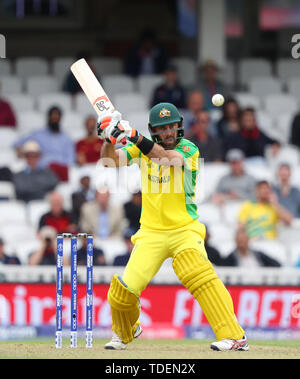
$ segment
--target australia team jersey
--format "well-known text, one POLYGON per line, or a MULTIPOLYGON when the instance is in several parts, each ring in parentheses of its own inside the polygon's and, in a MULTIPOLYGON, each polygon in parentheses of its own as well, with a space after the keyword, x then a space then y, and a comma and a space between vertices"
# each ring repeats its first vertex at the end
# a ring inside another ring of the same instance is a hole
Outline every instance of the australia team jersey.
POLYGON ((130 164, 138 163, 141 173, 142 195, 142 210, 140 222, 142 227, 160 230, 169 230, 179 228, 189 224, 198 218, 197 207, 194 201, 197 177, 200 167, 199 150, 193 143, 185 139, 181 139, 175 148, 184 158, 184 166, 164 166, 156 162, 154 158, 150 159, 146 156, 132 143, 121 149, 127 153, 127 158, 130 164))

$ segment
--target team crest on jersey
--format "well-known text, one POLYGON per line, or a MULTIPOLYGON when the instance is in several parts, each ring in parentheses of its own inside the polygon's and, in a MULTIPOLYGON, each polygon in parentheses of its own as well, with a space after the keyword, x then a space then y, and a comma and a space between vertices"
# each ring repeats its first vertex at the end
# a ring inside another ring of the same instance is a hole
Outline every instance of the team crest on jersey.
POLYGON ((190 147, 188 146, 184 146, 182 147, 183 151, 188 152, 190 151, 190 147))
POLYGON ((168 109, 164 108, 160 111, 159 117, 160 115, 160 118, 169 117, 171 116, 171 113, 168 109))

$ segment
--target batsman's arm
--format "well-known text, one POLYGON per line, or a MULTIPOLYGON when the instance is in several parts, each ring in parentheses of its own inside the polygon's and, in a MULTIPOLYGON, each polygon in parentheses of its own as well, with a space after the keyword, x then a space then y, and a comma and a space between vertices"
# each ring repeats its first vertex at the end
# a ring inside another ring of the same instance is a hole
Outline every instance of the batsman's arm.
MULTIPOLYGON (((166 150, 161 146, 155 143, 154 143, 153 147, 149 153, 148 152, 147 157, 151 159, 155 159, 159 160, 159 163, 164 166, 183 166, 184 164, 184 158, 178 151, 172 150, 166 150)), ((137 147, 139 147, 138 143, 137 142, 137 147)))
POLYGON ((101 159, 104 166, 105 167, 115 167, 128 166, 129 164, 126 153, 123 150, 119 149, 116 150, 113 144, 106 142, 104 142, 102 146, 101 153, 101 159))

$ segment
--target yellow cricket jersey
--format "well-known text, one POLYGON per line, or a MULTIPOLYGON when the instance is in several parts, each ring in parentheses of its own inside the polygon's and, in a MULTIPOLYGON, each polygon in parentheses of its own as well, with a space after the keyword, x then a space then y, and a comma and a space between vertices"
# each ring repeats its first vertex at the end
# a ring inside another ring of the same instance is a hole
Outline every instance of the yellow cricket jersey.
POLYGON ((128 145, 121 149, 126 152, 129 163, 132 164, 137 163, 141 171, 142 197, 142 210, 140 222, 142 227, 160 230, 170 230, 182 227, 198 219, 197 207, 194 202, 196 181, 200 166, 200 156, 198 148, 191 142, 185 139, 182 139, 175 148, 184 158, 185 165, 177 167, 173 166, 168 167, 160 165, 146 156, 133 144, 128 145))
POLYGON ((277 237, 277 229, 278 215, 276 211, 272 205, 266 204, 258 203, 254 201, 246 201, 242 206, 239 215, 239 221, 245 225, 248 234, 250 238, 257 238, 262 237, 270 239, 273 239, 277 237))

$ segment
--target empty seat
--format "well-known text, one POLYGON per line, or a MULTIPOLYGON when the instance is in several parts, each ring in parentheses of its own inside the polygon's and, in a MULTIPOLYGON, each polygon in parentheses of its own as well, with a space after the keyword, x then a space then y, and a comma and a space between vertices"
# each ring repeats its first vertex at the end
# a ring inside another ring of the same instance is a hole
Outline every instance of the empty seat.
POLYGON ((92 106, 85 94, 81 92, 81 93, 76 94, 76 95, 74 99, 74 105, 76 112, 77 112, 83 116, 86 117, 90 115, 94 115, 96 114, 95 111, 92 106))
POLYGON ((206 163, 205 161, 203 166, 202 164, 203 171, 200 169, 198 190, 203 192, 205 199, 209 198, 215 191, 219 181, 223 176, 229 173, 229 166, 225 163, 206 163), (203 176, 203 180, 201 180, 201 176, 203 176))
POLYGON ((220 80, 228 87, 231 89, 235 88, 236 82, 236 70, 235 63, 232 61, 226 61, 224 65, 220 70, 219 75, 220 80))
POLYGON ((280 80, 285 81, 289 80, 292 77, 299 77, 300 75, 300 68, 299 61, 295 59, 289 58, 279 58, 275 65, 275 69, 276 73, 280 80))
POLYGON ((51 67, 51 72, 55 77, 58 84, 60 91, 61 89, 62 91, 64 82, 67 76, 70 72, 70 68, 72 64, 76 61, 76 59, 72 57, 58 57, 53 60, 51 67))
POLYGON ((134 92, 135 88, 135 84, 134 79, 126 75, 104 75, 101 80, 103 86, 109 97, 113 102, 115 95, 122 93, 134 92))
POLYGON ((275 156, 269 156, 268 162, 271 167, 276 167, 281 163, 288 163, 294 168, 296 168, 299 163, 299 150, 295 147, 291 145, 287 145, 281 147, 277 155, 275 156))
POLYGON ((44 200, 34 200, 29 202, 27 206, 27 210, 29 222, 29 223, 36 231, 38 228, 39 222, 41 217, 50 210, 50 206, 48 201, 44 200))
POLYGON ((234 92, 234 97, 242 108, 251 107, 255 109, 257 109, 261 108, 261 103, 262 105, 261 99, 257 96, 248 92, 236 92, 235 94, 234 92))
POLYGON ((266 95, 264 99, 265 110, 274 117, 278 117, 280 114, 289 112, 289 113, 293 114, 294 113, 298 110, 299 106, 297 100, 294 96, 287 94, 282 94, 284 93, 278 94, 271 93, 267 95, 266 95))
POLYGON ((244 202, 242 201, 227 201, 222 207, 222 211, 221 209, 222 215, 222 220, 228 225, 237 225, 239 213, 244 202))
POLYGON ((144 96, 148 103, 147 105, 150 107, 153 94, 156 87, 163 83, 163 76, 158 74, 154 74, 152 75, 140 75, 137 79, 137 86, 138 92, 142 94, 144 96))
POLYGON ((208 226, 215 223, 220 223, 221 219, 220 208, 214 204, 207 202, 206 203, 202 203, 198 205, 198 208, 199 220, 201 223, 208 224, 208 226))
POLYGON ((271 94, 280 94, 282 90, 282 86, 280 81, 277 79, 272 77, 262 76, 260 77, 256 77, 252 78, 249 82, 249 87, 250 93, 259 97, 262 98, 271 94))
POLYGON ((18 114, 21 112, 29 111, 33 111, 35 107, 35 100, 32 96, 25 94, 17 94, 13 95, 6 95, 5 97, 9 102, 13 108, 16 114, 18 114))
POLYGON ((0 78, 1 93, 4 97, 7 95, 18 94, 22 93, 23 89, 23 83, 22 79, 16 76, 5 76, 1 77, 0 78))
MULTIPOLYGON (((66 112, 63 116, 61 122, 62 130, 67 133, 71 135, 73 130, 79 130, 83 132, 84 133, 86 132, 84 124, 85 120, 85 117, 81 114, 77 112, 66 112)), ((94 115, 95 115, 96 118, 96 112, 94 115)))
POLYGON ((22 242, 35 239, 36 237, 36 230, 27 223, 21 224, 13 225, 10 223, 5 225, 1 225, 1 234, 5 236, 6 241, 10 244, 13 244, 15 241, 22 242))
POLYGON ((122 114, 123 118, 128 116, 127 115, 131 112, 135 112, 145 111, 148 109, 148 105, 146 100, 144 96, 142 94, 136 93, 122 93, 124 94, 119 94, 114 97, 114 105, 117 110, 122 114))
MULTIPOLYGON (((15 191, 13 183, 11 182, 0 181, 0 200, 7 199, 5 200, 10 200, 15 198, 15 191)), ((1 163, 3 164, 2 161, 1 163)), ((1 232, 2 234, 2 229, 1 232)))
POLYGON ((293 119, 293 113, 288 112, 286 113, 285 113, 278 115, 275 121, 275 126, 276 128, 279 132, 282 138, 281 141, 285 144, 287 144, 289 140, 290 137, 291 127, 293 119))
POLYGON ((298 99, 300 98, 300 78, 299 76, 297 77, 293 77, 288 80, 286 84, 287 92, 291 95, 298 99))
POLYGON ((150 135, 148 128, 149 118, 149 112, 145 110, 141 110, 136 112, 130 113, 128 111, 128 120, 130 123, 130 125, 142 133, 144 136, 149 137, 150 135))
POLYGON ((68 111, 71 111, 72 107, 72 100, 71 95, 60 92, 56 93, 53 93, 41 95, 37 100, 37 109, 42 112, 49 112, 47 111, 51 108, 50 107, 56 106, 60 108, 64 113, 68 111))
POLYGON ((41 95, 55 92, 59 91, 59 87, 55 77, 53 76, 35 76, 28 78, 26 81, 26 89, 28 94, 34 97, 40 96, 41 95))
POLYGON ((112 57, 96 57, 91 60, 91 63, 94 67, 97 74, 100 78, 104 75, 115 75, 122 74, 123 69, 122 65, 122 61, 120 58, 112 57))
POLYGON ((278 261, 281 265, 286 265, 288 264, 288 260, 287 251, 285 245, 280 242, 276 240, 258 240, 256 241, 250 241, 250 247, 255 250, 262 252, 274 259, 278 261))
POLYGON ((18 137, 18 132, 12 128, 6 127, 0 127, 0 148, 4 148, 11 147, 17 139, 18 137))
POLYGON ((7 76, 12 74, 12 64, 10 60, 6 58, 7 59, 0 59, 0 76, 7 76))
POLYGON ((122 254, 126 251, 126 246, 123 240, 124 239, 114 238, 109 238, 105 239, 95 238, 94 243, 95 246, 102 249, 104 252, 105 257, 107 262, 107 264, 112 265, 114 260, 115 256, 122 254))
POLYGON ((244 58, 239 61, 238 66, 238 78, 239 84, 243 86, 247 86, 248 82, 254 77, 263 76, 268 76, 272 75, 272 67, 270 62, 262 58, 244 58))
POLYGON ((220 243, 221 241, 228 242, 233 242, 235 238, 235 233, 236 229, 232 225, 228 225, 224 223, 214 223, 210 225, 208 230, 210 235, 209 242, 210 244, 214 245, 220 243))
POLYGON ((171 59, 171 61, 177 68, 179 78, 182 85, 186 86, 193 85, 195 84, 197 73, 196 74, 197 68, 196 62, 192 58, 186 57, 178 57, 171 59))
POLYGON ((18 128, 19 132, 23 135, 26 135, 34 131, 44 128, 46 123, 46 116, 44 113, 35 111, 27 111, 19 113, 18 114, 18 128))
POLYGON ((27 224, 28 220, 27 221, 26 209, 24 203, 20 201, 2 201, 4 202, 0 202, 0 215, 1 215, 0 219, 1 229, 3 225, 4 225, 13 224, 11 225, 27 224))
POLYGON ((268 132, 274 128, 275 121, 272 118, 268 112, 262 110, 258 110, 255 115, 259 129, 260 129, 268 134, 268 132))
POLYGON ((16 59, 15 66, 16 71, 16 75, 21 76, 19 77, 26 78, 31 76, 42 75, 47 75, 49 70, 48 69, 48 61, 45 59, 38 57, 23 57, 16 59))

